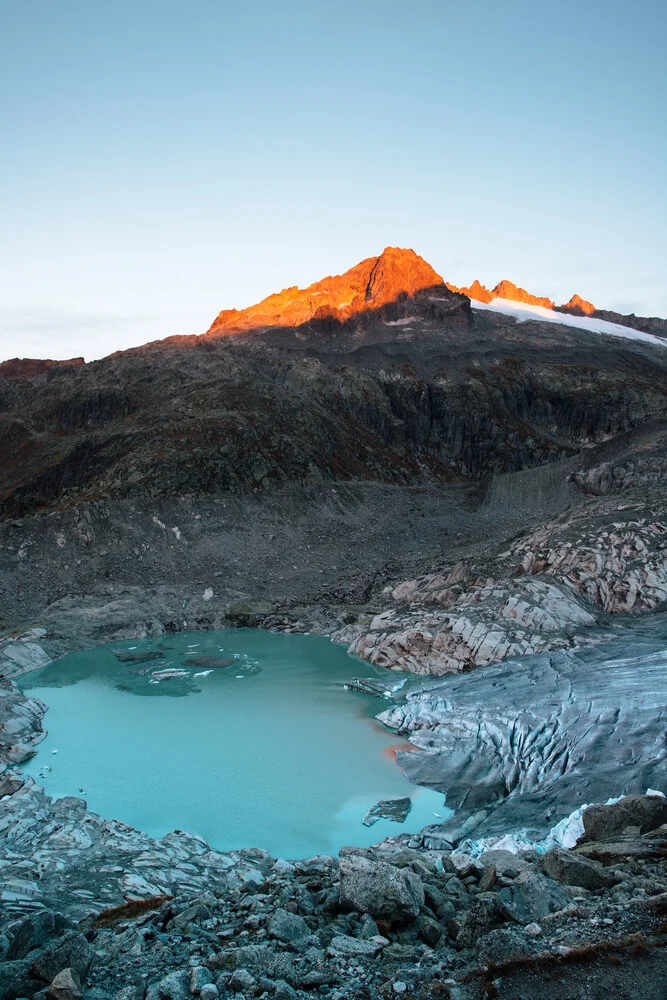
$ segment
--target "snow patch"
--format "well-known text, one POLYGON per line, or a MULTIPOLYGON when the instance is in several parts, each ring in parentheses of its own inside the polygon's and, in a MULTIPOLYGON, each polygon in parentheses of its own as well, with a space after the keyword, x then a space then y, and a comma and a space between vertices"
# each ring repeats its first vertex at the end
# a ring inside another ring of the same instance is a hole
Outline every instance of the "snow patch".
POLYGON ((580 329, 591 333, 606 334, 631 340, 640 341, 667 348, 667 341, 660 338, 629 327, 590 317, 582 317, 556 311, 539 306, 531 305, 501 298, 494 298, 489 304, 471 298, 471 308, 491 311, 514 317, 519 322, 536 321, 556 323, 580 329))
POLYGON ((391 326, 403 326, 413 322, 417 322, 417 317, 412 316, 393 321, 384 321, 384 325, 391 326))

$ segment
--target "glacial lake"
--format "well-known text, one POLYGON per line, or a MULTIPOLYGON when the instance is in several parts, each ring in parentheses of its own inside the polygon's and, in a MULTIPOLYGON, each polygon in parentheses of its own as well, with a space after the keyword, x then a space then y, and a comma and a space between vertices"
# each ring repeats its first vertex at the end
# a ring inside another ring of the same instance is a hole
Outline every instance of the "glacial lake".
POLYGON ((337 851, 342 845, 369 846, 388 836, 414 831, 450 815, 441 794, 409 783, 394 761, 394 749, 411 749, 409 744, 372 718, 386 707, 385 700, 344 689, 353 676, 388 677, 387 672, 348 655, 344 649, 321 637, 275 634, 253 629, 236 629, 120 642, 70 654, 20 678, 22 690, 50 706, 43 723, 48 732, 35 757, 22 767, 53 797, 73 795, 85 798, 90 809, 108 818, 118 819, 157 837, 176 829, 196 833, 221 851, 256 846, 287 859, 337 851), (411 798, 411 809, 403 823, 383 818, 366 827, 362 818, 379 800, 411 798), (120 662, 113 650, 137 654, 152 652, 164 655, 148 662, 120 662), (192 661, 198 655, 232 659, 226 668, 192 661), (186 670, 186 676, 158 678, 154 673, 169 669, 186 670))

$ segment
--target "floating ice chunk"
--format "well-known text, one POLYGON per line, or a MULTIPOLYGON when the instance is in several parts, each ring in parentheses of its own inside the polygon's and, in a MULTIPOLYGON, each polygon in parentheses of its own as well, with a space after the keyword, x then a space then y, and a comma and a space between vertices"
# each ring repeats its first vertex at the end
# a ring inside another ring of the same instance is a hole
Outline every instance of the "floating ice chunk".
POLYGON ((52 754, 54 755, 58 753, 58 751, 59 750, 55 749, 53 751, 52 749, 52 754))
POLYGON ((213 671, 209 669, 209 670, 200 671, 193 674, 194 677, 204 677, 209 675, 209 674, 213 672, 213 671))

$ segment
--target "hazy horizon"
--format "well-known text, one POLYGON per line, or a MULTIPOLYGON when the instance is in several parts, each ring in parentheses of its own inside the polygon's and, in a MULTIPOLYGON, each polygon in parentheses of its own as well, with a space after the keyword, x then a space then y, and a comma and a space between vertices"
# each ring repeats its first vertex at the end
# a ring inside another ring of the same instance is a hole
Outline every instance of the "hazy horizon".
POLYGON ((3 240, 0 249, 0 357, 96 357, 173 334, 203 333, 221 308, 243 308, 286 286, 310 284, 394 245, 413 248, 452 284, 467 285, 476 278, 490 288, 503 278, 562 303, 576 292, 605 309, 667 317, 664 172, 667 71, 661 49, 667 9, 653 0, 578 3, 568 0, 546 11, 519 0, 500 7, 488 0, 412 3, 293 0, 281 6, 252 0, 240 7, 220 0, 129 2, 100 7, 80 0, 0 2, 0 108, 6 152, 1 164, 3 240))

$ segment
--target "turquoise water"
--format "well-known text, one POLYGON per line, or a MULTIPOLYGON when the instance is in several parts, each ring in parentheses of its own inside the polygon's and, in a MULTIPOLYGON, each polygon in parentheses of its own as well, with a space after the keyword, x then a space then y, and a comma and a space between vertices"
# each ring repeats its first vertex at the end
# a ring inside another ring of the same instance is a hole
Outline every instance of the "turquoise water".
POLYGON ((415 832, 451 812, 443 806, 443 795, 410 784, 395 764, 392 748, 409 749, 409 745, 372 718, 386 705, 382 700, 343 689, 352 676, 387 676, 385 672, 347 655, 344 649, 320 637, 273 634, 259 630, 237 629, 122 642, 74 653, 21 678, 23 690, 50 705, 43 723, 49 734, 25 768, 52 796, 77 795, 86 799, 91 810, 128 823, 158 837, 177 828, 200 835, 220 850, 258 846, 286 859, 336 851, 344 844, 367 846, 398 832, 415 832), (404 824, 382 820, 367 828, 361 820, 377 800, 410 796, 413 806, 404 824), (112 649, 134 652, 159 651, 165 658, 137 664, 118 661, 112 649), (233 658, 233 665, 209 670, 187 662, 194 654, 233 658), (153 673, 168 668, 186 669, 188 676, 157 681, 153 673))

